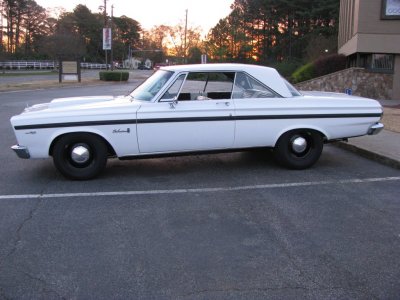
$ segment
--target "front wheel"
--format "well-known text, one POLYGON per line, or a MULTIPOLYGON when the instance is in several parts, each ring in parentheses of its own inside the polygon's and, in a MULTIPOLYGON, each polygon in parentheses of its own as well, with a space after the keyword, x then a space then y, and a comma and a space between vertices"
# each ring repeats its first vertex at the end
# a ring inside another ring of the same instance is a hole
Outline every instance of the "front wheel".
POLYGON ((107 160, 107 147, 101 138, 91 134, 81 133, 74 134, 70 134, 63 136, 55 143, 52 154, 54 164, 61 174, 68 178, 78 180, 85 180, 93 178, 96 176, 105 168, 107 160))
POLYGON ((280 137, 274 148, 274 155, 276 160, 282 165, 289 168, 299 170, 309 168, 317 162, 322 152, 323 146, 323 139, 321 133, 311 130, 303 129, 301 130, 295 130, 287 132, 280 137))

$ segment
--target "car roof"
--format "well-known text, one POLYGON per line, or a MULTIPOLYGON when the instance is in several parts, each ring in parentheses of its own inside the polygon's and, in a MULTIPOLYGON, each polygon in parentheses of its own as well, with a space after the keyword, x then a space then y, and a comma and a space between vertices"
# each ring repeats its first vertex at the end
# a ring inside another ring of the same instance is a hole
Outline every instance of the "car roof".
POLYGON ((219 72, 228 71, 235 72, 242 71, 247 73, 255 78, 272 89, 279 94, 284 97, 292 97, 291 93, 280 74, 273 68, 263 66, 246 64, 226 63, 213 63, 209 64, 203 64, 181 65, 177 65, 162 67, 159 69, 163 70, 177 72, 206 72, 221 71, 219 72))

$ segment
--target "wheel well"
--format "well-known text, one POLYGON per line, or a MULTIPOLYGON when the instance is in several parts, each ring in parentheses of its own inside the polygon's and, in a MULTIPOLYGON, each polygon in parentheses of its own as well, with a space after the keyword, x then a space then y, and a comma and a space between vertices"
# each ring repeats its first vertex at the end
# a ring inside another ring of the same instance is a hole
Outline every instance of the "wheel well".
POLYGON ((289 132, 302 131, 308 131, 313 132, 318 134, 322 137, 324 144, 328 140, 326 135, 322 132, 316 129, 308 128, 297 128, 289 130, 282 132, 276 142, 285 134, 289 132))
POLYGON ((91 135, 95 136, 99 138, 106 144, 107 148, 108 156, 115 156, 116 154, 115 150, 113 148, 109 142, 104 138, 100 135, 94 133, 88 132, 71 132, 73 133, 68 133, 62 134, 56 137, 52 142, 49 149, 49 155, 52 156, 53 152, 54 146, 60 138, 61 138, 68 135, 80 134, 84 134, 91 135))

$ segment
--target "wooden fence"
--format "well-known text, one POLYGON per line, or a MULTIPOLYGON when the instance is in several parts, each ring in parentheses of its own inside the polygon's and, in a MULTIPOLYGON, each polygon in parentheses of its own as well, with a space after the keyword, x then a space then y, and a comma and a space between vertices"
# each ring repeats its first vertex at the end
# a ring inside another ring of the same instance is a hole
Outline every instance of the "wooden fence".
MULTIPOLYGON (((0 61, 0 69, 11 70, 38 69, 36 70, 51 69, 58 69, 58 61, 0 61)), ((106 69, 106 64, 94 63, 89 63, 81 62, 81 68, 86 69, 106 69)), ((110 68, 110 65, 108 65, 108 68, 110 68)))

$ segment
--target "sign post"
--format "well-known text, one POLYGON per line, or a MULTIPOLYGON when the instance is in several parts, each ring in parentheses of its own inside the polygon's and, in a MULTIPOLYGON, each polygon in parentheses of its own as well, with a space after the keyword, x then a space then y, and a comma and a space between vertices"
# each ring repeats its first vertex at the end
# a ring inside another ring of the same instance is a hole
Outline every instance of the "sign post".
POLYGON ((59 83, 62 83, 63 79, 65 81, 75 81, 81 82, 81 71, 80 64, 79 60, 73 61, 64 61, 60 60, 59 63, 59 83))
POLYGON ((106 68, 108 71, 108 67, 107 54, 108 50, 111 50, 112 44, 112 33, 111 28, 103 28, 103 50, 105 50, 105 56, 106 68))

